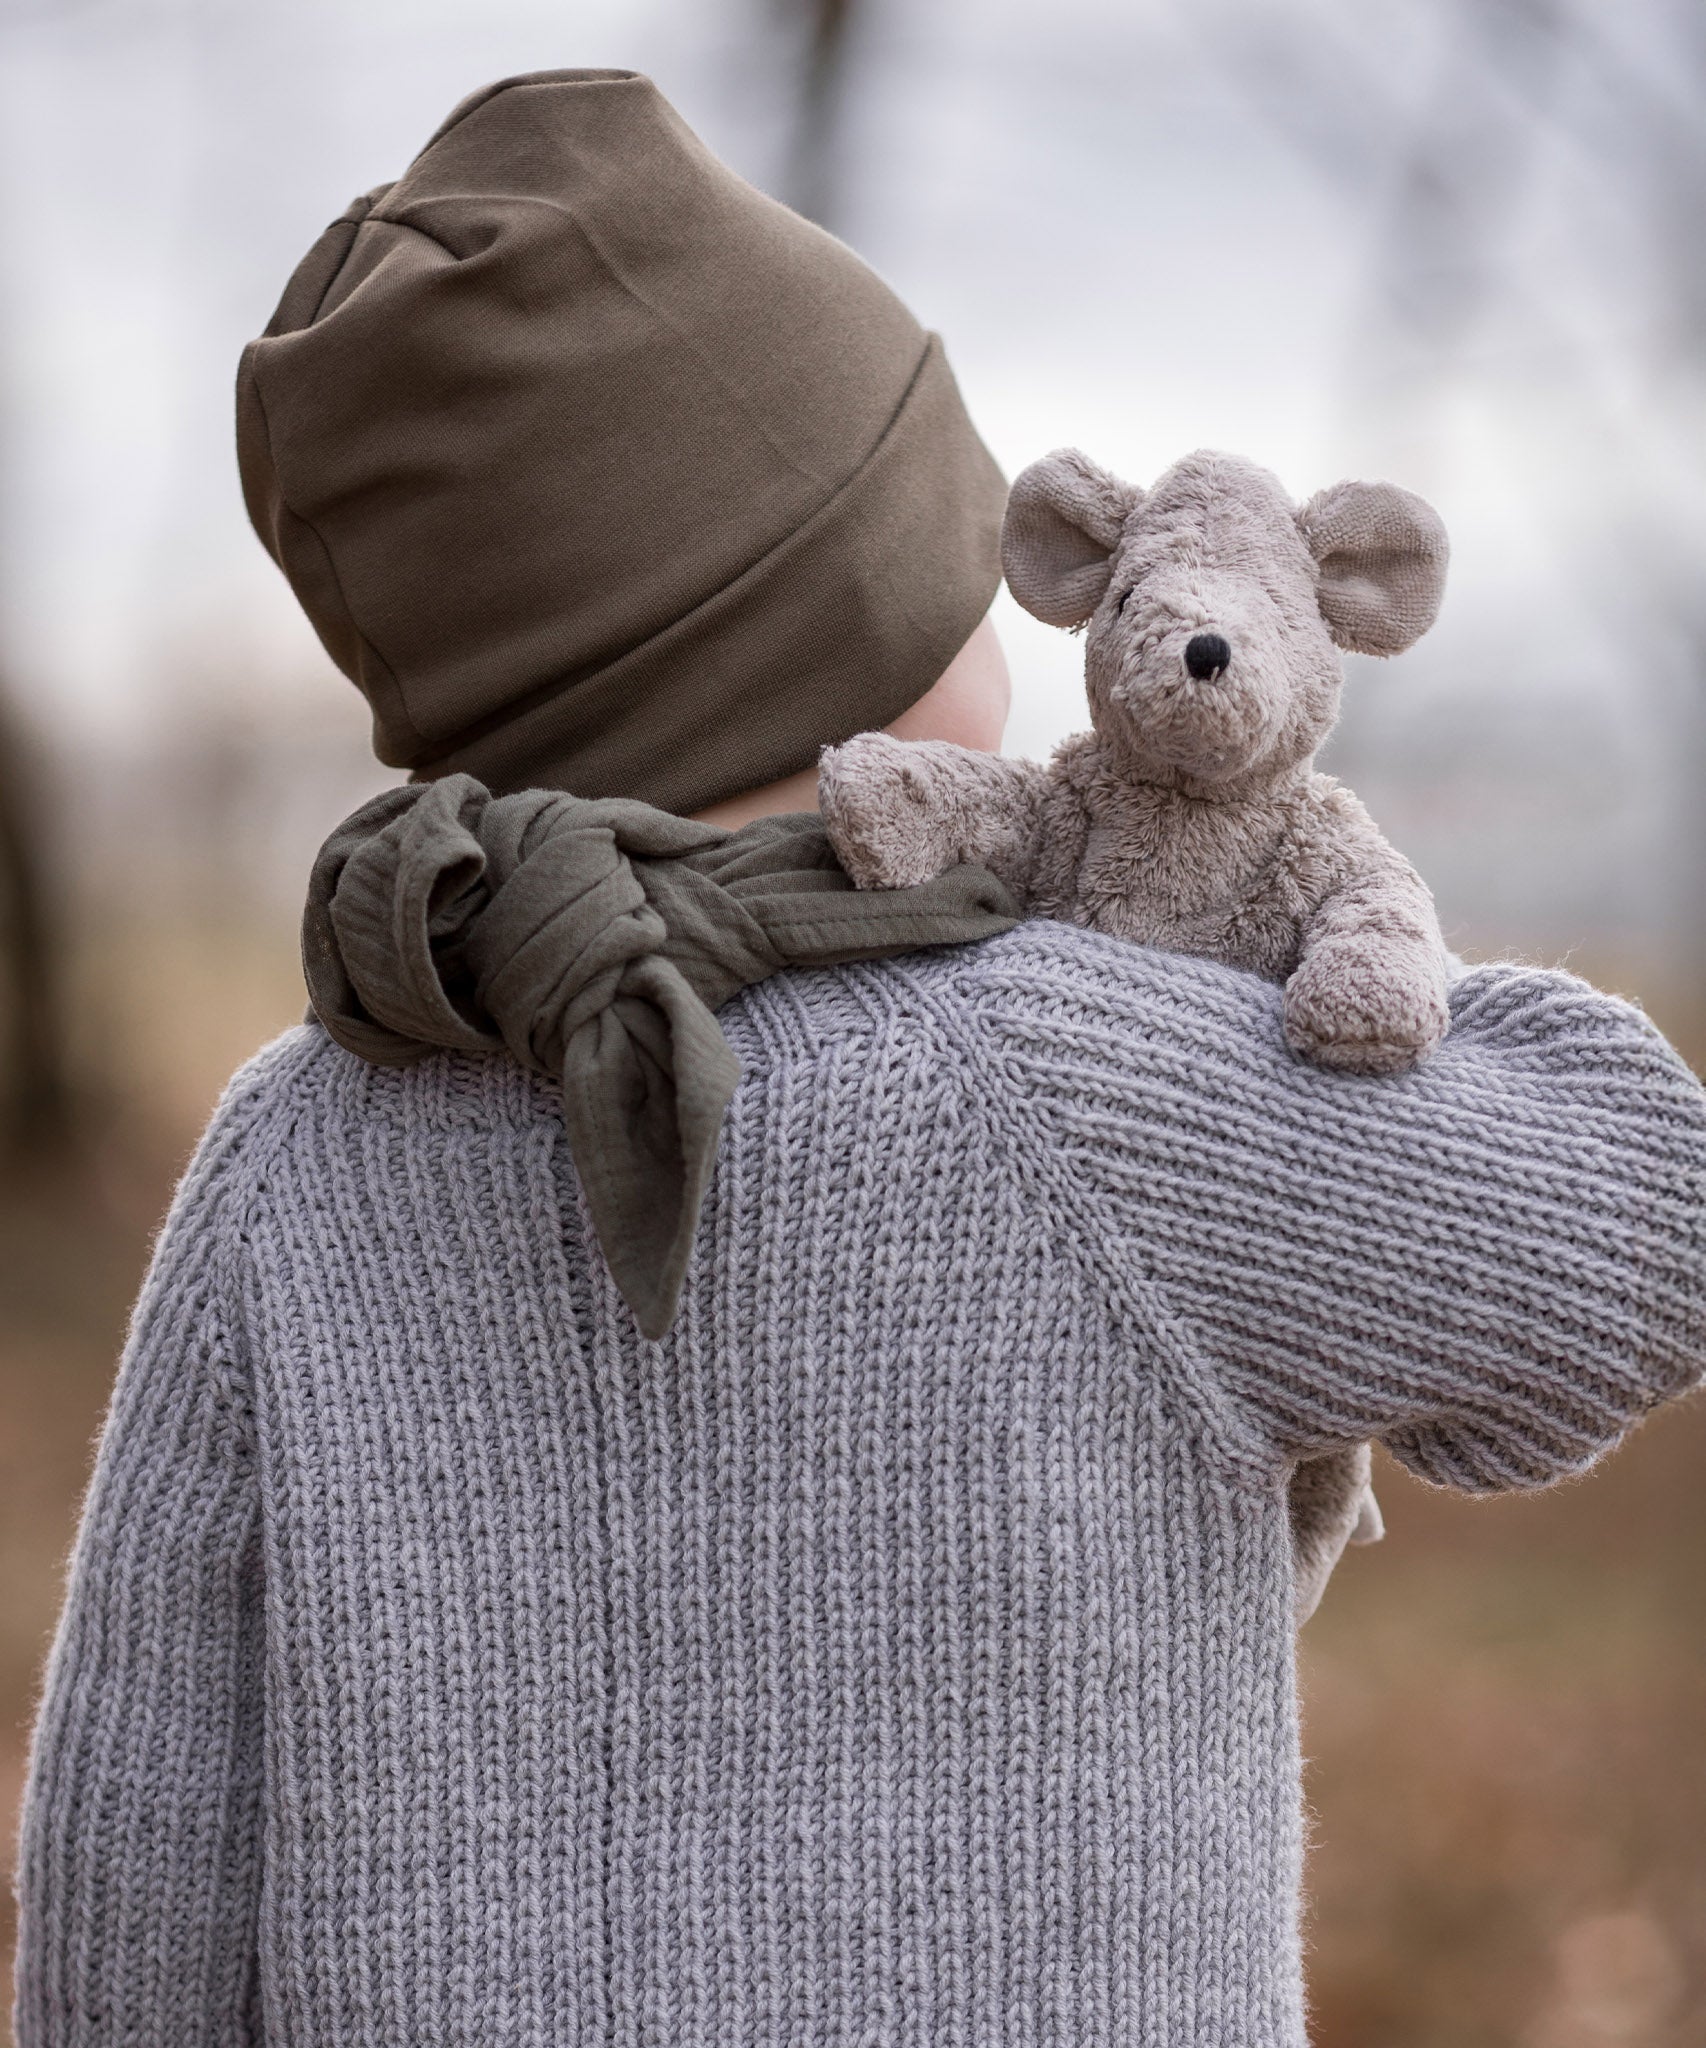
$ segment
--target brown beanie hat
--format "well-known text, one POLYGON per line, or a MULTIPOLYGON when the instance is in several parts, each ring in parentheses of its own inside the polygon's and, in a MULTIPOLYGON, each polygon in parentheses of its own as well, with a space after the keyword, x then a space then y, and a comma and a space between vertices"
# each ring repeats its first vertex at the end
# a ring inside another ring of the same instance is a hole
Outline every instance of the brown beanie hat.
POLYGON ((497 793, 535 785, 689 811, 812 765, 821 746, 890 721, 931 687, 996 593, 1003 480, 966 415, 940 346, 850 249, 742 181, 712 156, 646 78, 621 71, 550 71, 502 82, 464 100, 399 181, 355 202, 300 263, 264 336, 245 349, 238 377, 238 450, 248 511, 334 659, 370 700, 378 757, 425 780, 466 770, 497 793))

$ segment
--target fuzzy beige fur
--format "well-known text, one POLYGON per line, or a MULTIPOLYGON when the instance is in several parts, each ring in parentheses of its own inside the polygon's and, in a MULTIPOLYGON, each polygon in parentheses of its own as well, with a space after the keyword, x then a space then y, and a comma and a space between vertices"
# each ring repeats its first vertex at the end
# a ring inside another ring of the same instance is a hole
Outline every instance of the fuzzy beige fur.
MULTIPOLYGON (((1429 891, 1348 789, 1312 766, 1339 713, 1343 649, 1387 656, 1409 646, 1436 617, 1449 553, 1442 522, 1422 500, 1388 483, 1343 482, 1296 508, 1274 476, 1242 458, 1204 451, 1184 458, 1145 493, 1070 449, 1035 462, 1013 485, 1002 536, 1003 569, 1016 600, 1045 622, 1086 632, 1086 680, 1093 730, 1066 740, 1046 765, 869 732, 824 752, 819 803, 836 853, 860 887, 907 887, 966 859, 990 866, 1032 911, 1168 949, 1212 957, 1284 982, 1284 1030, 1295 1052, 1324 1066, 1371 1077, 1399 1073, 1432 1050, 1447 1030, 1446 955, 1429 891)), ((1311 1607, 1350 1530, 1378 1534, 1365 1454, 1328 1461, 1293 1485, 1301 1610, 1311 1607)))

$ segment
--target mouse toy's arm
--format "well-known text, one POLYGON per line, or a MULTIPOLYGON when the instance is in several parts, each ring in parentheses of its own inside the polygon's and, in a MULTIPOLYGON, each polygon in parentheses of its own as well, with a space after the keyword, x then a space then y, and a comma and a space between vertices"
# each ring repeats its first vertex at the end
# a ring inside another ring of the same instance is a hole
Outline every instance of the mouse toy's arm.
POLYGON ((1322 800, 1316 821, 1323 840, 1318 849, 1343 875, 1323 897, 1301 936, 1299 962, 1286 983, 1284 1010, 1286 1038, 1294 1050, 1319 1065, 1375 1076, 1402 1072, 1435 1048, 1448 1029, 1446 952, 1430 892, 1413 867, 1380 835, 1360 803, 1349 791, 1322 778, 1322 800))
POLYGON ((861 734, 821 755, 818 798, 830 843, 844 868, 860 888, 902 888, 923 882, 964 861, 987 866, 1023 902, 1028 898, 1049 771, 1040 764, 986 753, 935 740, 903 741, 881 731, 861 734))

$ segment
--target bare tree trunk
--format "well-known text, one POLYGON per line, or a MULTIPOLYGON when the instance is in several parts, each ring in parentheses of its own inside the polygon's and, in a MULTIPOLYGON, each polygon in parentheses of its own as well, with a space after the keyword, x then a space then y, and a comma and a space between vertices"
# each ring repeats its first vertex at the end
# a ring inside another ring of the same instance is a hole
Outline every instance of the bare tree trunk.
POLYGON ((834 231, 841 216, 837 146, 845 97, 849 38, 859 11, 858 0, 777 0, 786 19, 799 24, 803 32, 794 131, 783 196, 799 213, 834 231))
POLYGON ((6 1017, 9 1055, 0 1102, 0 1132, 12 1146, 44 1147, 63 1142, 72 1127, 72 1097, 65 1066, 59 935, 48 904, 40 854, 37 812, 15 719, 0 708, 0 935, 0 986, 6 1017))

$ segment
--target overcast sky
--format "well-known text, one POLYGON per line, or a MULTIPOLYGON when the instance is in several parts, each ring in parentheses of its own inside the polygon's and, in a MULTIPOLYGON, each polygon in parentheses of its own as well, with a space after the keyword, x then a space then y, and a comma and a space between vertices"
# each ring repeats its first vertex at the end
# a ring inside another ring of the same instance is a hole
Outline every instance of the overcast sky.
MULTIPOLYGON (((717 150, 758 183, 774 185, 782 165, 789 108, 788 50, 766 8, 701 0, 546 6, 467 4, 124 7, 91 1, 64 17, 5 31, 9 602, 27 675, 68 719, 145 717, 152 641, 232 618, 257 637, 303 638, 283 587, 246 529, 231 456, 230 383, 240 346, 262 326, 294 261, 351 195, 399 172, 457 97, 492 76, 558 64, 617 64, 650 71, 717 150)), ((1195 444, 1235 446, 1275 464, 1306 493, 1330 422, 1335 320, 1356 265, 1309 171, 1284 143, 1235 110, 1139 10, 1051 8, 1052 51, 1039 50, 1032 11, 925 5, 887 17, 857 56, 846 143, 848 201, 840 227, 945 337, 977 418, 1008 468, 1071 440, 1142 476, 1195 444)), ((1063 646, 1056 668, 1070 687, 1077 655, 1063 646)))

